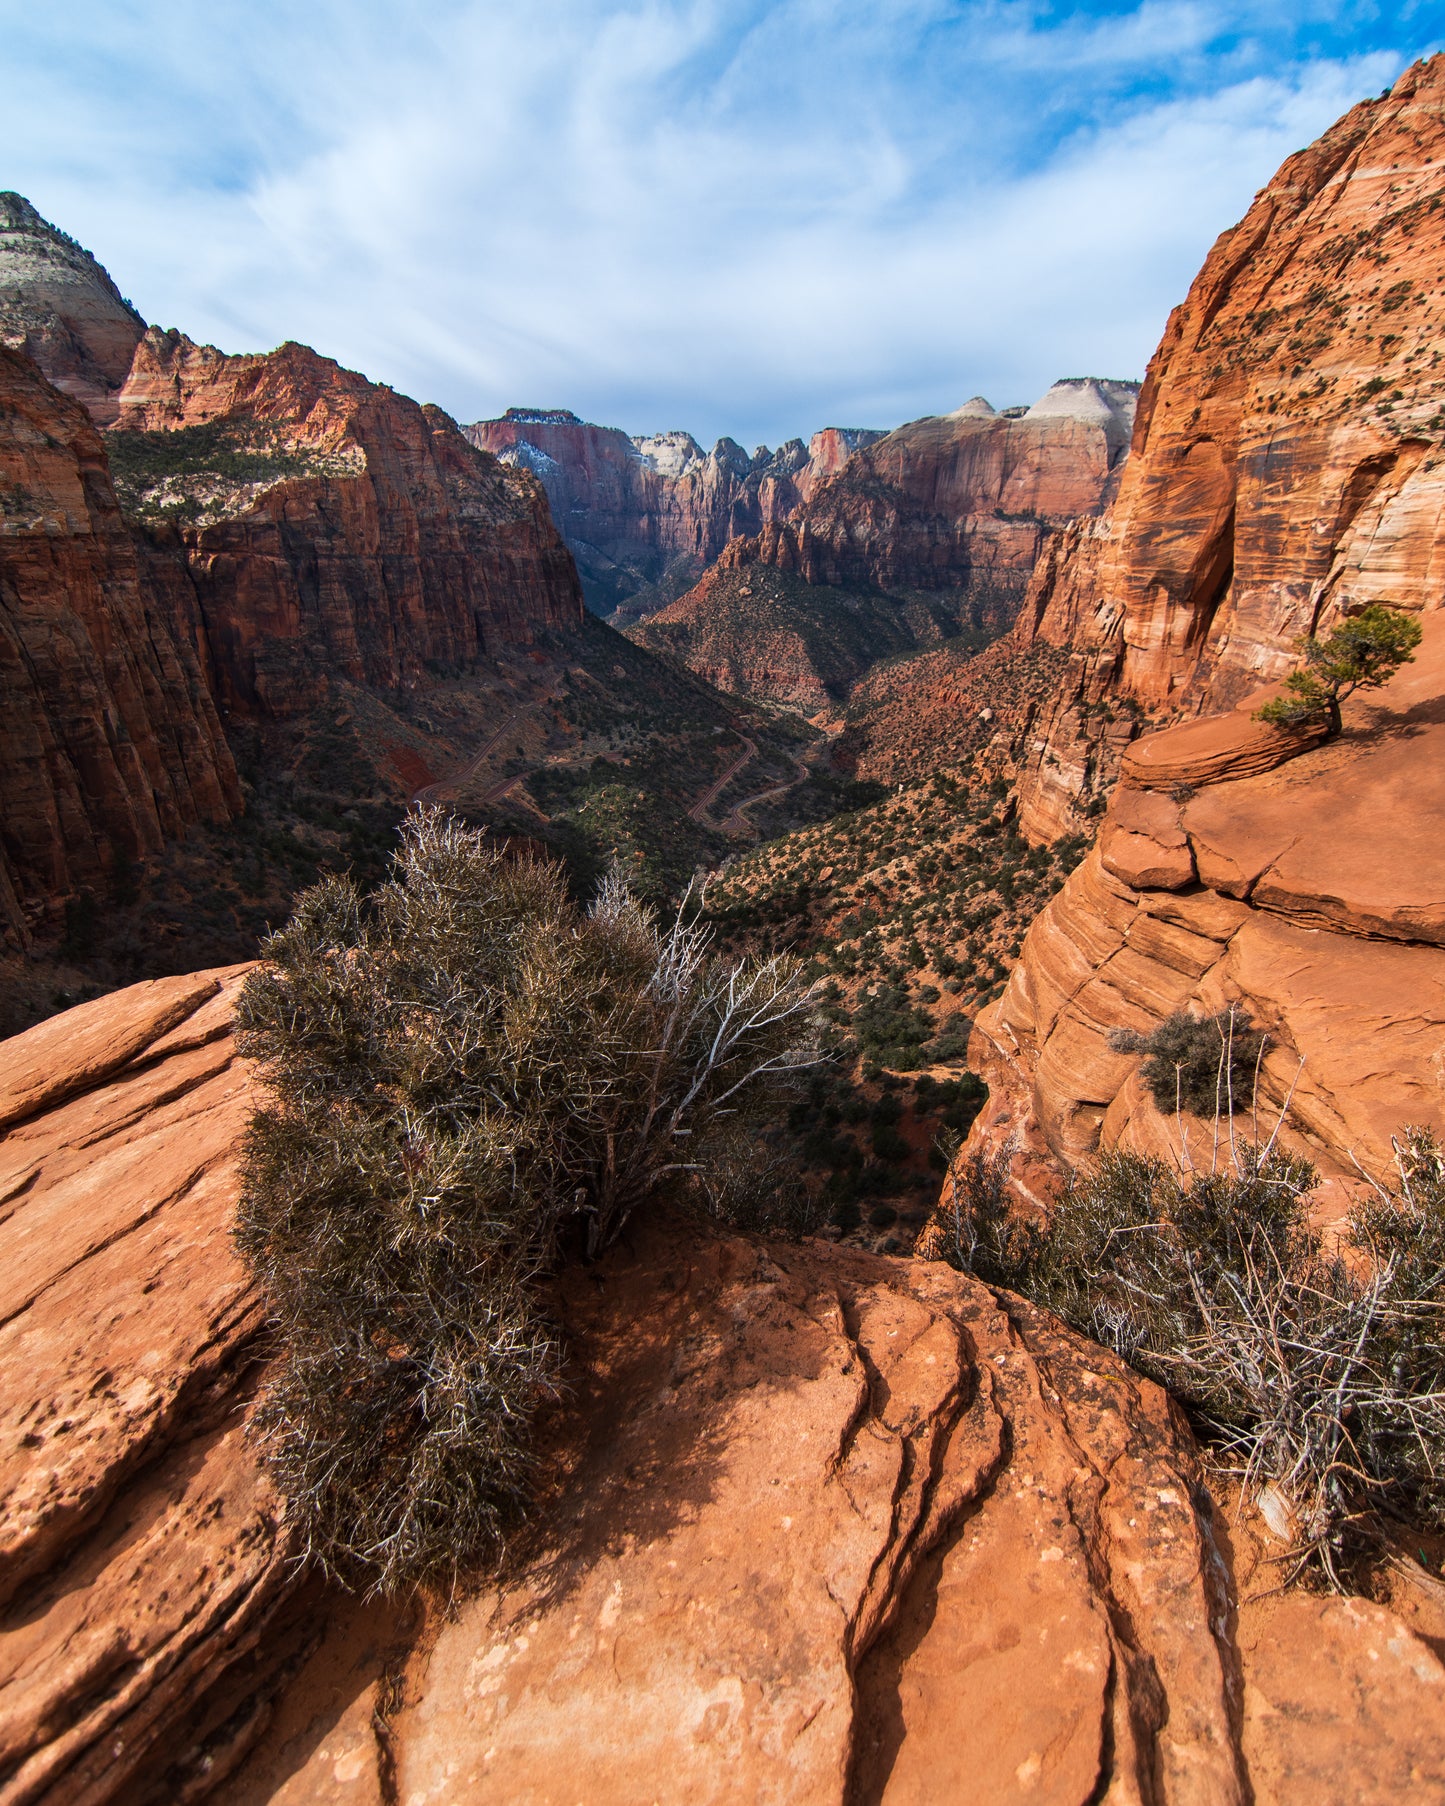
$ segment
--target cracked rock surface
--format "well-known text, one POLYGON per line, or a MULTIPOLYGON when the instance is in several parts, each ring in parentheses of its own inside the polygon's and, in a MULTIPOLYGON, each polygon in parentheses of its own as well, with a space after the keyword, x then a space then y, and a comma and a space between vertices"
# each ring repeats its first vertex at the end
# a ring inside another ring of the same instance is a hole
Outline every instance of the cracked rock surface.
POLYGON ((245 1435, 262 1313, 230 1246, 239 1147, 254 1094, 228 1030, 239 969, 133 986, 0 1045, 0 1380, 0 1805, 401 1806, 472 1801, 528 1806, 649 1802, 1194 1802, 1445 1801, 1444 1621, 1361 1600, 1288 1595, 1253 1617, 1235 1600, 1231 1525, 1208 1497, 1190 1434, 1163 1393, 1038 1311, 944 1268, 810 1244, 772 1246, 669 1215, 638 1222, 603 1260, 562 1274, 554 1302, 567 1336, 570 1394, 543 1426, 536 1526, 508 1576, 447 1601, 358 1602, 326 1591, 295 1568, 282 1512, 245 1435))

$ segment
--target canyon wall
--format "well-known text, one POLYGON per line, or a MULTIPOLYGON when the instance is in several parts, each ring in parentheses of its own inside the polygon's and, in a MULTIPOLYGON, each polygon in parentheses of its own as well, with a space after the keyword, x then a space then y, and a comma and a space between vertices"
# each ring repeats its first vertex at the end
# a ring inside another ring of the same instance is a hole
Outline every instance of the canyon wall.
POLYGON ((262 356, 228 356, 173 332, 148 331, 96 262, 16 195, 0 196, 0 510, 0 934, 12 952, 58 926, 62 905, 84 889, 102 899, 128 867, 196 823, 226 821, 243 802, 223 724, 232 717, 282 718, 316 708, 334 677, 393 694, 582 620, 578 577, 536 477, 472 447, 449 419, 294 343, 262 356))
POLYGON ((315 704, 331 674, 393 692, 432 669, 466 667, 500 646, 528 644, 535 631, 573 626, 580 620, 581 599, 573 563, 552 522, 543 488, 529 471, 505 465, 469 444, 449 419, 294 343, 263 356, 235 357, 153 328, 142 342, 116 402, 116 426, 108 441, 124 494, 139 523, 146 580, 207 663, 223 710, 285 715, 315 704), (209 436, 190 454, 184 429, 207 429, 209 436), (188 464, 183 478, 172 473, 176 457, 188 464))
POLYGON ((872 430, 829 428, 814 434, 808 445, 795 438, 774 451, 761 446, 750 456, 736 441, 724 437, 708 453, 685 431, 630 437, 619 430, 586 423, 566 410, 510 409, 500 419, 477 422, 462 429, 472 443, 536 474, 544 484, 557 521, 577 560, 594 610, 634 618, 664 604, 699 575, 730 540, 792 515, 860 447, 883 436, 872 430))
POLYGON ((858 451, 836 475, 820 483, 792 519, 775 521, 754 538, 734 540, 722 555, 725 568, 763 564, 800 575, 808 584, 895 592, 949 590, 962 592, 979 624, 1005 622, 1017 608, 1037 559, 1051 532, 1077 517, 1091 515, 1107 502, 1127 454, 1137 391, 1135 384, 1084 379, 1056 383, 1034 407, 999 415, 979 397, 950 414, 911 422, 858 451))
POLYGON ((59 900, 88 885, 103 893, 125 862, 151 854, 193 822, 225 820, 241 806, 236 773, 192 635, 180 631, 140 577, 136 549, 116 502, 100 435, 79 403, 58 392, 23 353, 0 347, 0 931, 8 948, 23 947, 59 900))
POLYGON ((1445 1130, 1445 889, 1435 789, 1445 731, 1445 57, 1411 68, 1384 99, 1364 103, 1282 169, 1239 226, 1221 237, 1150 366, 1131 457, 1110 513, 1063 534, 1045 554, 1013 642, 1066 648, 1066 679, 1028 733, 1020 795, 1024 828, 1041 840, 1078 821, 1080 804, 1114 786, 1096 849, 1032 926, 1003 997, 979 1017, 970 1053, 993 1089, 972 1145, 1021 1144, 1016 1176, 1024 1192, 1043 1197, 1061 1169, 1112 1145, 1208 1163, 1214 1127, 1156 1109, 1132 1056, 1109 1048, 1111 1030, 1146 1033, 1172 1012, 1242 1007, 1270 1034, 1258 1101, 1265 1134, 1288 1104, 1283 1136, 1340 1187, 1390 1166, 1392 1136, 1412 1121, 1445 1130), (1384 689, 1353 696, 1337 740, 1291 739, 1252 720, 1253 707, 1292 663, 1292 639, 1374 601, 1422 615, 1422 647, 1384 689), (1139 737, 1148 718, 1172 725, 1139 737))
POLYGON ((1158 721, 1230 708, 1245 693, 1289 668, 1292 641, 1370 600, 1411 609, 1438 607, 1445 580, 1445 352, 1445 193, 1439 160, 1445 153, 1445 66, 1438 57, 1409 70, 1386 97, 1361 103, 1310 147, 1288 160, 1238 225, 1221 235, 1184 302, 1171 316, 1140 397, 1133 447, 1111 509, 1052 543, 1040 561, 1017 632, 1071 648, 1073 675, 1034 742, 1023 794, 1025 827, 1049 837, 1074 821, 1078 803, 1100 793, 1119 768, 1103 732, 1121 705, 1158 721))

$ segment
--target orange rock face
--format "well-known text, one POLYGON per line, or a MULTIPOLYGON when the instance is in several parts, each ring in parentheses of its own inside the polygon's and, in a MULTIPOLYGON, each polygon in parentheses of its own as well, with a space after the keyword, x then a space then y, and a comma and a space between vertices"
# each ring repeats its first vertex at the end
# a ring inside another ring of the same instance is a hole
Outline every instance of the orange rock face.
POLYGON ((795 439, 773 451, 761 446, 751 457, 735 440, 722 439, 707 453, 688 433, 676 432, 631 438, 617 429, 593 425, 564 410, 511 409, 500 419, 477 422, 462 429, 471 442, 508 462, 536 473, 546 488, 555 517, 581 568, 593 609, 608 615, 619 608, 628 619, 660 606, 715 559, 729 541, 791 516, 857 449, 883 436, 871 430, 831 428, 815 433, 807 446, 795 439), (628 610, 635 591, 659 583, 663 589, 643 609, 628 610))
POLYGON ((136 1776, 182 1753, 168 1741, 236 1673, 252 1669, 259 1636, 296 1581, 275 1500, 245 1445, 237 1412, 261 1323, 260 1307, 229 1244, 239 1140, 249 1114, 250 1087, 234 1056, 228 1022, 240 973, 226 971, 149 983, 81 1007, 0 1045, 0 1186, 5 1294, 0 1331, 0 1777, 0 1798, 57 1805, 137 1797, 136 1776))
POLYGON ((1445 325, 1445 60, 1437 57, 1408 70, 1386 98, 1364 102, 1281 169, 1237 227, 1221 235, 1184 303, 1173 313, 1141 394, 1132 453, 1106 517, 1075 529, 1041 560, 1018 632, 1074 649, 1074 674, 1038 743, 1023 816, 1032 833, 1049 837, 1072 823, 1075 802, 1113 781, 1119 752, 1100 733, 1102 710, 1127 702, 1155 719, 1225 710, 1290 666, 1296 636, 1329 628, 1350 608, 1373 600, 1412 610, 1438 609, 1445 589, 1445 371, 1438 348, 1445 325))
POLYGON ((216 425, 243 441, 278 442, 286 452, 314 463, 317 473, 282 478, 217 505, 221 518, 196 526, 158 526, 144 538, 144 574, 151 592, 198 648, 224 710, 286 715, 317 702, 330 673, 390 691, 414 682, 430 666, 469 666, 497 647, 529 644, 534 631, 576 625, 582 607, 574 566, 551 521, 544 492, 533 476, 476 451, 439 410, 424 408, 294 343, 265 356, 233 357, 153 329, 142 342, 117 403, 116 428, 124 433, 216 425))
POLYGON ((1004 620, 1014 611, 1049 532, 1077 516, 1092 514, 1106 500, 1127 446, 1134 394, 1130 384, 1059 384, 1022 417, 999 417, 980 402, 951 415, 913 421, 858 452, 836 476, 819 484, 793 520, 766 526, 759 538, 735 540, 722 557, 725 565, 771 564, 816 584, 883 589, 950 589, 966 591, 980 619, 1004 620))
POLYGON ((1352 1799, 1445 1799, 1440 1661, 1387 1607, 1302 1597, 1235 1640, 1226 1521, 1208 1499, 1191 1438, 1161 1392, 1038 1312, 946 1269, 808 1245, 773 1247, 672 1217, 640 1221, 605 1259, 559 1279, 555 1305, 568 1334, 570 1400, 547 1428, 536 1533, 506 1585, 479 1584, 427 1628, 409 1602, 360 1607, 302 1580, 278 1503, 244 1434, 262 1314, 229 1240, 251 1084, 229 1037, 239 969, 152 982, 81 1007, 0 1046, 0 1234, 8 1293, 0 1334, 0 1801, 48 1806, 212 1800, 234 1806, 439 1802, 923 1801, 958 1795, 1048 1802, 1288 1800, 1293 1768, 1351 1780, 1352 1799))
POLYGON ((1289 1100, 1284 1138, 1339 1181, 1389 1168, 1392 1136, 1410 1122, 1445 1129, 1439 1051, 1445 1040, 1445 860, 1431 775, 1445 755, 1439 699, 1445 692, 1445 619, 1427 615, 1421 651, 1383 690, 1348 702, 1344 735, 1266 770, 1234 775, 1222 752, 1256 746, 1257 727, 1243 714, 1186 724, 1142 739, 1131 750, 1093 853, 1034 924, 1003 996, 979 1018, 973 1049, 995 1092, 974 1134, 996 1145, 1014 1133, 1038 1156, 1074 1164, 1106 1145, 1180 1157, 1181 1133, 1198 1159, 1213 1128, 1160 1113, 1137 1077, 1138 1056, 1110 1052, 1107 1036, 1117 1027, 1146 1032, 1178 1008, 1207 1015, 1233 1002, 1243 1005, 1272 1038, 1261 1072, 1259 1113, 1267 1134, 1289 1100), (1191 769, 1203 787, 1178 792, 1138 787, 1191 769), (1212 780, 1199 769, 1206 729, 1217 769, 1212 780))
POLYGON ((53 389, 26 355, 0 347, 0 803, 0 937, 22 947, 63 897, 85 883, 103 891, 120 862, 154 852, 193 822, 225 820, 240 809, 240 786, 193 641, 141 587, 135 549, 116 505, 101 440, 81 405, 53 389))

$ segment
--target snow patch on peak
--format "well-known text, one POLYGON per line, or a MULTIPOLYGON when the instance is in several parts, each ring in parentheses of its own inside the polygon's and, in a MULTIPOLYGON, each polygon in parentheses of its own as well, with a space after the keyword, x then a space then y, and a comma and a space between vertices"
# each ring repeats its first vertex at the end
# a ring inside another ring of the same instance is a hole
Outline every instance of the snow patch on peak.
POLYGON ((542 478, 562 472, 561 463, 527 440, 521 438, 499 453, 499 461, 506 464, 527 469, 542 478))

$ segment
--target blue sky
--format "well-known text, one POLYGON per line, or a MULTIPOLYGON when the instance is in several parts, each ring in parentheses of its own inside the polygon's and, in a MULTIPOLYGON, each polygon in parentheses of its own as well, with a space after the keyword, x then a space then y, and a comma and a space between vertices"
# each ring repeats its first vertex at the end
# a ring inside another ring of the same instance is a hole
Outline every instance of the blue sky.
POLYGON ((0 0, 6 103, 0 118, 0 186, 14 187, 96 252, 147 319, 240 352, 296 338, 467 421, 513 404, 560 406, 634 432, 676 427, 770 444, 825 424, 891 425, 983 393, 998 405, 1031 400, 1057 375, 1137 376, 1217 233, 1236 219, 1283 159, 1445 37, 1439 1, 1389 6, 1210 0, 1048 6, 1017 0, 632 0, 428 0, 424 7, 367 0, 79 0, 62 8, 0 0))

